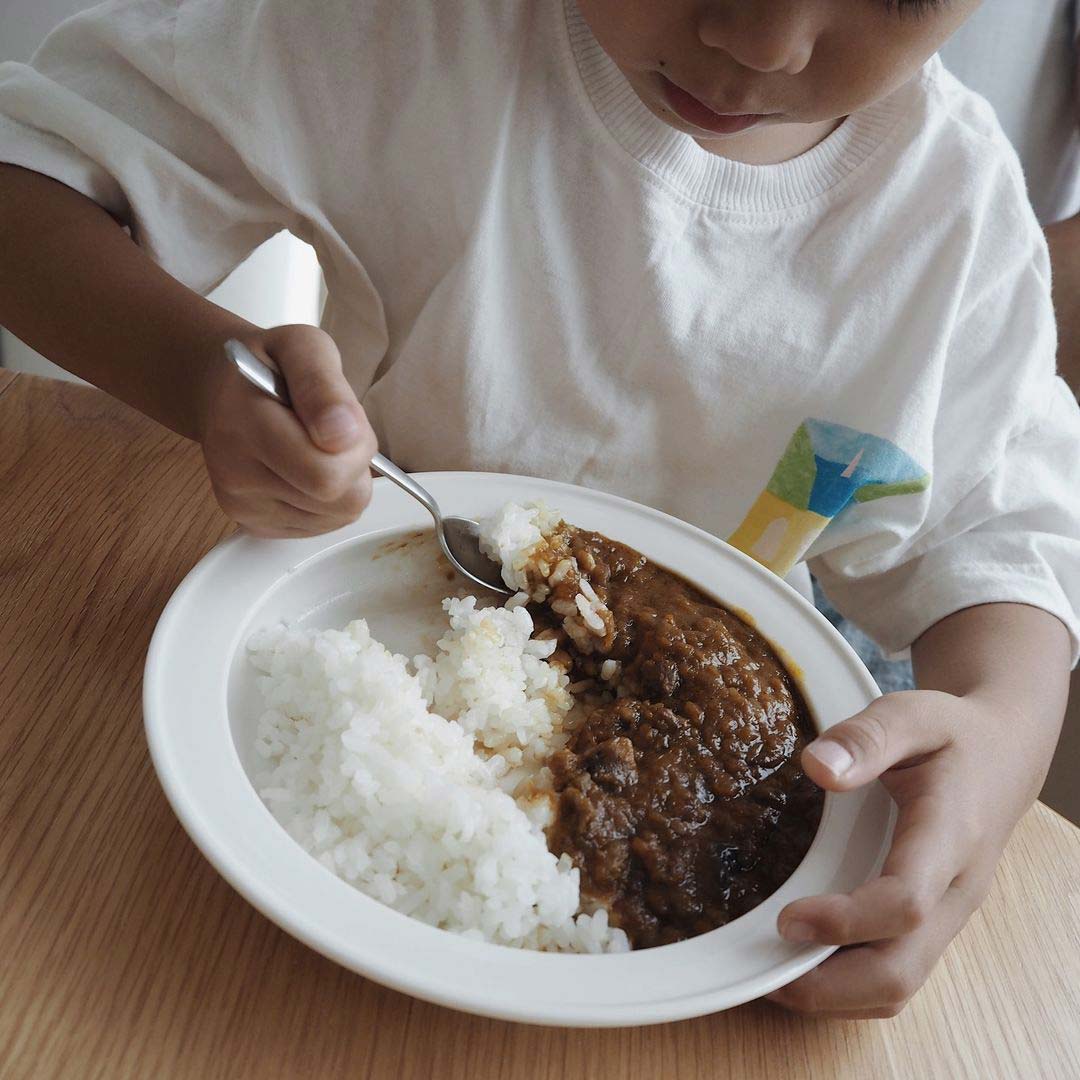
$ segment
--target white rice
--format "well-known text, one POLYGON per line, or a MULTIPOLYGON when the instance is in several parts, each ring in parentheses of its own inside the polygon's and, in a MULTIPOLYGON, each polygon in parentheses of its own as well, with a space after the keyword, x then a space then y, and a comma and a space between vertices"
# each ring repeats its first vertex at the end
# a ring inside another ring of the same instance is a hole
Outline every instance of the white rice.
MULTIPOLYGON (((260 796, 291 836, 333 872, 387 906, 444 929, 503 945, 576 952, 625 951, 629 946, 624 932, 608 926, 606 911, 580 913, 579 875, 567 856, 549 853, 543 831, 551 804, 540 762, 561 739, 562 723, 572 703, 565 674, 547 662, 555 642, 532 640, 533 623, 520 594, 503 608, 477 609, 475 597, 444 601, 450 624, 434 658, 415 657, 415 668, 373 639, 363 619, 340 630, 317 631, 279 626, 255 633, 248 644, 266 706, 258 722, 257 750, 267 764, 257 783, 260 796)), ((528 560, 512 542, 534 544, 553 515, 516 508, 488 542, 524 568, 528 560)))
POLYGON ((502 565, 503 579, 509 588, 529 592, 530 584, 526 568, 549 534, 561 523, 561 516, 541 502, 537 501, 523 505, 510 503, 492 517, 480 522, 481 530, 479 539, 481 548, 490 558, 502 565))
POLYGON ((538 762, 550 753, 552 740, 573 703, 565 673, 545 662, 557 647, 554 640, 530 640, 534 625, 519 596, 511 599, 512 608, 477 609, 474 596, 446 600, 442 603, 450 618, 450 631, 437 642, 438 657, 417 656, 414 661, 424 696, 434 711, 456 721, 487 752, 498 755, 515 767, 528 760, 538 762))
POLYGON ((563 617, 562 627, 580 651, 587 653, 595 651, 603 641, 610 641, 612 615, 573 556, 565 556, 553 543, 563 522, 560 516, 539 500, 523 505, 510 503, 481 524, 480 544, 485 553, 501 564, 503 581, 511 588, 525 592, 529 598, 538 601, 546 600, 554 588, 569 580, 578 589, 573 599, 558 598, 550 602, 551 611, 563 617))

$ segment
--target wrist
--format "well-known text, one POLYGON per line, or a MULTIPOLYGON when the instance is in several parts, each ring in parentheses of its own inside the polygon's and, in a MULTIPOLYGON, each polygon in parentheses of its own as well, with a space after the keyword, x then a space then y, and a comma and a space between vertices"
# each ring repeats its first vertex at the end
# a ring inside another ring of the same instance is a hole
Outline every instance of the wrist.
POLYGON ((199 443, 204 445, 215 401, 219 399, 226 381, 235 376, 224 350, 224 343, 231 338, 237 338, 250 347, 257 344, 259 332, 257 328, 240 319, 210 328, 204 338, 193 350, 194 361, 191 365, 191 388, 189 436, 199 443))

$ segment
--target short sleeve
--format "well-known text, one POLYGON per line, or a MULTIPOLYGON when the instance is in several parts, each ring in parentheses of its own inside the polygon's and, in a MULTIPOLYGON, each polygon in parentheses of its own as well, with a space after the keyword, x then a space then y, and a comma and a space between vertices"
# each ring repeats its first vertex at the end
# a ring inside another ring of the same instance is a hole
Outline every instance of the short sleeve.
POLYGON ((827 555, 811 563, 824 591, 837 607, 860 625, 890 656, 900 653, 936 622, 963 608, 994 602, 1024 603, 1041 608, 1058 617, 1071 633, 1073 666, 1080 655, 1080 620, 1076 617, 1080 590, 1080 419, 1075 400, 1065 383, 1057 377, 1049 390, 1050 399, 1044 416, 1008 441, 995 467, 949 509, 941 521, 923 535, 909 556, 884 572, 861 573, 841 557, 827 555))
POLYGON ((1050 294, 1049 262, 1042 234, 1024 197, 1017 166, 1002 171, 1002 181, 987 194, 974 225, 968 272, 949 340, 945 368, 934 399, 924 397, 908 407, 935 409, 930 460, 923 462, 933 477, 924 497, 854 504, 840 514, 810 553, 809 565, 831 602, 891 655, 902 653, 930 626, 958 610, 985 603, 1014 601, 1042 608, 1061 619, 1071 635, 1074 666, 1080 653, 1080 408, 1055 369, 1056 333, 1050 294))
POLYGON ((46 174, 96 201, 130 229, 134 240, 170 273, 196 291, 208 292, 262 242, 283 228, 296 228, 295 215, 267 187, 219 130, 204 104, 177 77, 174 37, 182 0, 134 0, 104 4, 67 21, 51 34, 30 64, 0 63, 0 160, 46 174))

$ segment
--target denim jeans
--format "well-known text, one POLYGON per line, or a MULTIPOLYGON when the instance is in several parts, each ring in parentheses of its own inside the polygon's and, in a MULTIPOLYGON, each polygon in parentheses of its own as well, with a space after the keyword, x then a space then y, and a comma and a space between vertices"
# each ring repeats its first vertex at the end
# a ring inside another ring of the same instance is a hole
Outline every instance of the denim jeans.
POLYGON ((850 643, 871 673, 883 693, 913 689, 914 682, 911 664, 909 660, 887 660, 872 640, 852 623, 837 612, 824 595, 816 579, 812 579, 814 596, 816 606, 850 643))

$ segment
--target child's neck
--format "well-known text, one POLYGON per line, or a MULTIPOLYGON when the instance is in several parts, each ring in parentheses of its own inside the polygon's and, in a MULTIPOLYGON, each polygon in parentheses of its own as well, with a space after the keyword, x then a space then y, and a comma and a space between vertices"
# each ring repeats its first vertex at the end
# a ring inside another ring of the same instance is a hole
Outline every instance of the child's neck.
POLYGON ((717 139, 696 139, 703 149, 729 159, 752 165, 776 164, 801 155, 822 141, 839 126, 842 120, 831 120, 815 123, 796 123, 764 125, 739 134, 717 139))

